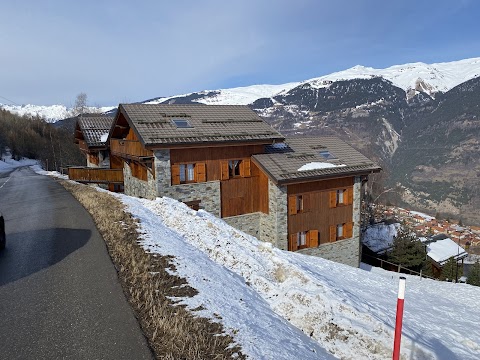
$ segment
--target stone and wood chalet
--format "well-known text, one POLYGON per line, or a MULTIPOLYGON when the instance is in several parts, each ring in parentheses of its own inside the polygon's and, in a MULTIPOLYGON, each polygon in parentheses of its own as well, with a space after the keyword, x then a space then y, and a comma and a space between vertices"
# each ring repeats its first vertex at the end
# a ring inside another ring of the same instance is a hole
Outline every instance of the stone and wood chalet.
POLYGON ((381 171, 378 166, 342 141, 333 137, 316 137, 286 138, 270 126, 252 110, 245 106, 157 104, 120 104, 109 134, 111 168, 123 170, 124 194, 151 199, 165 195, 183 202, 194 209, 203 209, 221 218, 231 225, 281 249, 319 256, 357 267, 360 260, 360 211, 362 186, 370 173, 381 171))
POLYGON ((114 122, 114 117, 97 114, 84 114, 78 116, 75 127, 74 140, 86 158, 87 167, 69 167, 68 172, 70 178, 80 182, 89 183, 96 183, 104 185, 111 191, 123 191, 123 173, 119 159, 112 159, 110 155, 108 136, 114 122), (117 160, 116 170, 112 165, 117 160))

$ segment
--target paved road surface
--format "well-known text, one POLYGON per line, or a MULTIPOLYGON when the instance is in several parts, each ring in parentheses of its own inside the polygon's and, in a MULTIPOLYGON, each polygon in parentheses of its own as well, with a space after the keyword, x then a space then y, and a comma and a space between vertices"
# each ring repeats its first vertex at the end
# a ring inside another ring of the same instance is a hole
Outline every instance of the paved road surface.
POLYGON ((5 251, 0 252, 0 359, 151 359, 152 355, 117 280, 116 273, 102 240, 90 216, 71 194, 49 177, 35 174, 29 168, 21 168, 9 173, 0 173, 0 209, 5 219, 7 243, 5 251))

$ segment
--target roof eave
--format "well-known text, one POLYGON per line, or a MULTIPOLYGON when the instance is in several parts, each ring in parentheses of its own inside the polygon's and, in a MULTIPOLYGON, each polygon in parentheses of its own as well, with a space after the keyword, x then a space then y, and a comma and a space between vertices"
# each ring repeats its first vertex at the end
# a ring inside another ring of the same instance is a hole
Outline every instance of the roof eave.
POLYGON ((337 178, 342 178, 346 177, 366 175, 380 172, 382 169, 380 167, 366 170, 357 170, 347 171, 339 173, 320 175, 316 175, 308 176, 300 178, 282 179, 277 179, 278 185, 289 185, 299 183, 311 182, 321 180, 337 178))
POLYGON ((155 144, 149 144, 144 147, 150 150, 161 149, 195 147, 199 147, 226 146, 224 145, 231 146, 245 144, 253 144, 263 145, 271 144, 276 141, 284 138, 278 137, 273 138, 263 139, 237 140, 213 141, 203 142, 205 141, 193 142, 178 142, 155 144))

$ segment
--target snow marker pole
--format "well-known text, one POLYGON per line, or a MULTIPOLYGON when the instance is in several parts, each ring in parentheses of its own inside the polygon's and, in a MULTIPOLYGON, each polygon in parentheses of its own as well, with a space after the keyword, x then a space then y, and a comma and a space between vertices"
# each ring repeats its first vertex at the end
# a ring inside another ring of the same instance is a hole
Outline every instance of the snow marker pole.
POLYGON ((400 354, 400 345, 401 341, 402 325, 404 305, 405 286, 406 278, 404 277, 400 277, 397 304, 396 320, 394 340, 393 360, 399 360, 400 354))

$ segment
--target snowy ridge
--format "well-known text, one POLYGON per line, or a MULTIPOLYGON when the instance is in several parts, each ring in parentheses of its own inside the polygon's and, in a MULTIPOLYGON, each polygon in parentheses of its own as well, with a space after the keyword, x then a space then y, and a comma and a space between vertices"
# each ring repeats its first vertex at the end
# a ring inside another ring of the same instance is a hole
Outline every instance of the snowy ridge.
MULTIPOLYGON (((117 194, 135 217, 139 219, 143 235, 143 245, 147 251, 174 256, 178 275, 186 278, 190 285, 200 291, 196 297, 177 299, 192 309, 203 306, 199 314, 221 321, 251 359, 331 358, 321 348, 325 349, 339 359, 383 359, 391 357, 391 352, 398 283, 398 274, 378 270, 370 272, 314 257, 279 250, 231 227, 223 221, 204 211, 197 212, 174 200, 161 197, 154 201, 117 194)), ((445 283, 407 276, 407 287, 402 344, 402 353, 405 358, 424 359, 453 359, 452 355, 462 359, 477 359, 480 352, 480 313, 471 311, 464 303, 465 298, 471 303, 480 302, 480 289, 468 285, 445 283)))
POLYGON ((458 61, 441 63, 427 64, 419 62, 400 65, 396 65, 383 69, 378 69, 358 65, 349 69, 305 81, 301 84, 309 84, 315 88, 327 87, 333 82, 342 80, 365 79, 377 77, 381 77, 392 82, 396 86, 406 91, 413 90, 421 91, 431 95, 437 92, 445 92, 464 82, 477 77, 480 75, 480 58, 472 58, 458 61))
MULTIPOLYGON (((68 108, 63 105, 52 105, 48 106, 38 105, 30 105, 32 104, 17 106, 19 105, 10 105, 0 104, 0 108, 2 108, 8 111, 21 116, 38 116, 45 119, 49 122, 55 122, 73 116, 73 108, 68 108)), ((92 113, 103 113, 111 110, 117 107, 88 107, 85 112, 92 113)))

